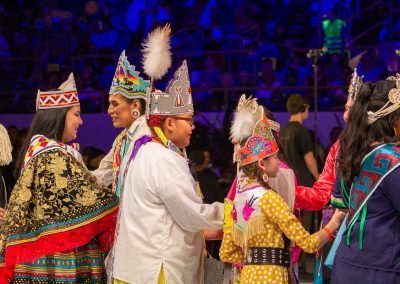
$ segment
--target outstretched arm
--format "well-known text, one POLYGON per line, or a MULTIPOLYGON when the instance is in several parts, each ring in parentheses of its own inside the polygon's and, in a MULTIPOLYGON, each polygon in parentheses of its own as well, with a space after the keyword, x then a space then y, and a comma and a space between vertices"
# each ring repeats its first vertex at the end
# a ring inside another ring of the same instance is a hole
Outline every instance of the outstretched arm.
POLYGON ((330 222, 321 230, 311 235, 310 233, 306 231, 294 214, 291 213, 288 206, 280 196, 275 191, 266 191, 260 200, 260 204, 263 214, 270 220, 279 227, 288 238, 294 242, 307 253, 314 253, 321 247, 328 242, 331 237, 332 233, 338 229, 344 217, 345 213, 341 212, 336 212, 330 222))
POLYGON ((336 157, 338 151, 339 145, 339 141, 337 141, 331 148, 329 153, 323 170, 317 181, 316 181, 312 187, 297 186, 295 192, 295 208, 298 208, 306 210, 321 210, 330 199, 332 190, 336 175, 335 171, 336 157))

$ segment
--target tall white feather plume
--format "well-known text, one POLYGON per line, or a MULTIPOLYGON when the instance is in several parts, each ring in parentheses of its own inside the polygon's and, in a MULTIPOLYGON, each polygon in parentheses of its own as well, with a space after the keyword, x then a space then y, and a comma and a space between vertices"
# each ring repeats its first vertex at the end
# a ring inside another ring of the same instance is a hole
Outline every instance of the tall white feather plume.
POLYGON ((260 114, 261 110, 256 98, 252 98, 251 96, 247 99, 245 95, 242 95, 239 101, 234 117, 232 124, 230 133, 232 137, 230 137, 233 142, 240 142, 252 135, 254 126, 260 118, 260 114))
POLYGON ((168 70, 171 66, 172 60, 172 55, 170 51, 170 37, 171 29, 169 24, 167 24, 163 27, 159 27, 149 34, 143 44, 143 68, 145 73, 151 78, 155 80, 159 80, 166 74, 168 70))
POLYGON ((1 123, 0 126, 0 166, 8 165, 12 160, 12 147, 8 133, 4 126, 1 123))

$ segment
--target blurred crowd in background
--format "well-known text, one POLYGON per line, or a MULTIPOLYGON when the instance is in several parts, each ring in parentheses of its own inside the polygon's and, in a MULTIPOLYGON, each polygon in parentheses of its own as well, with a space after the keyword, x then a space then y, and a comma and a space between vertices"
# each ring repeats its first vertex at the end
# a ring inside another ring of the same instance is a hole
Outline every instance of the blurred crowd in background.
POLYGON ((306 53, 311 48, 327 47, 328 51, 318 62, 319 108, 330 110, 340 107, 345 102, 347 86, 351 72, 349 65, 358 66, 365 79, 374 81, 385 77, 394 71, 390 65, 396 60, 393 48, 385 49, 381 46, 398 46, 400 26, 399 19, 399 1, 287 0, 262 1, 258 0, 189 0, 151 1, 137 0, 79 0, 72 2, 63 0, 51 1, 33 1, 19 0, 0 3, 0 113, 34 112, 34 99, 37 89, 47 90, 58 86, 70 72, 74 72, 84 112, 104 112, 107 107, 107 96, 119 54, 125 49, 131 62, 141 70, 141 43, 148 32, 156 26, 169 21, 173 29, 172 42, 174 62, 177 66, 183 58, 188 59, 194 98, 198 111, 219 111, 236 102, 242 92, 257 96, 273 110, 284 110, 287 96, 296 92, 306 96, 313 96, 314 76, 311 58, 307 58, 306 53))

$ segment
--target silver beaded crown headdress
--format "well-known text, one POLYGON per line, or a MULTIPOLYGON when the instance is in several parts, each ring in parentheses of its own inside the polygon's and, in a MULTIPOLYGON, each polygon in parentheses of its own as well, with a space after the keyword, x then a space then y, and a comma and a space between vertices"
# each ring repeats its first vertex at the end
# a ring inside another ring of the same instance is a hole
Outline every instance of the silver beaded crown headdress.
POLYGON ((377 111, 376 112, 368 111, 368 124, 372 124, 379 119, 395 111, 400 108, 400 74, 396 74, 396 76, 392 76, 386 79, 389 80, 395 81, 396 84, 395 87, 390 90, 388 94, 388 102, 381 108, 377 111))
POLYGON ((357 72, 357 68, 354 68, 351 81, 348 90, 348 100, 355 100, 357 96, 362 84, 363 84, 363 76, 359 76, 357 72))

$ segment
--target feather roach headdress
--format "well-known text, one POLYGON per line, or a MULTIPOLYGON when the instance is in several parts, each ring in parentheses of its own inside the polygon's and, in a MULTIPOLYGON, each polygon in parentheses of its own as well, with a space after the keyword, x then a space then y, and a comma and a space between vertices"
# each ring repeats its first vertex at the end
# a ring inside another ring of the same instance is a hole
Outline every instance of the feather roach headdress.
POLYGON ((163 27, 159 27, 150 33, 146 39, 143 44, 143 68, 145 73, 153 80, 158 80, 162 78, 167 72, 171 65, 172 61, 172 57, 170 43, 170 39, 171 29, 169 24, 167 24, 163 27))
POLYGON ((230 133, 231 135, 230 137, 233 143, 239 143, 251 136, 255 123, 260 119, 261 109, 262 107, 257 104, 257 98, 252 98, 251 96, 248 98, 243 94, 240 99, 238 105, 234 114, 234 118, 232 124, 230 133))

